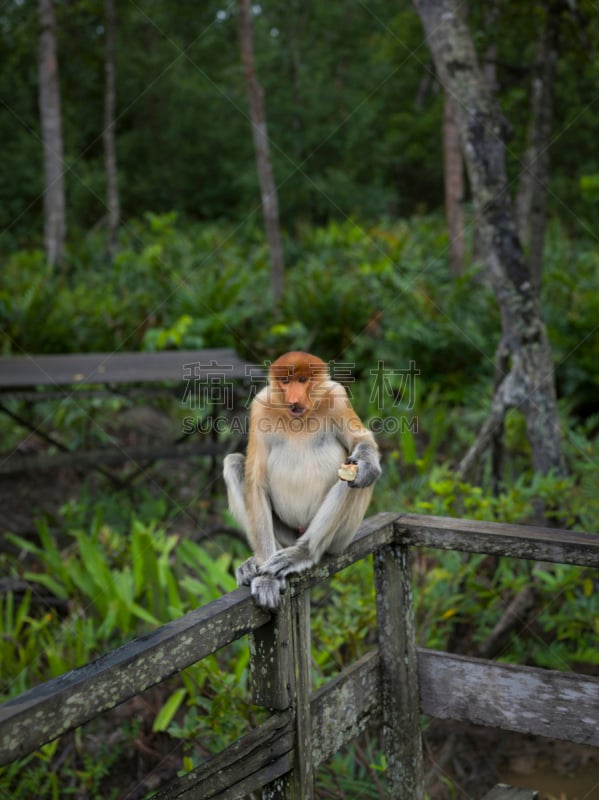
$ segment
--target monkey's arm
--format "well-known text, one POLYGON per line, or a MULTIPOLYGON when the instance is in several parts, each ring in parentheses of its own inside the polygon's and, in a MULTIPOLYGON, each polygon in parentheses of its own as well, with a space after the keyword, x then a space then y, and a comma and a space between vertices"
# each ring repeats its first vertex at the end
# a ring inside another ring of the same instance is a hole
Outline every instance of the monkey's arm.
POLYGON ((270 450, 268 435, 264 431, 266 427, 263 422, 268 421, 268 410, 256 401, 252 404, 248 445, 244 468, 244 486, 246 521, 246 533, 254 556, 259 564, 267 560, 277 549, 274 532, 272 507, 268 492, 267 466, 270 450))
POLYGON ((250 586, 252 595, 257 605, 272 612, 280 606, 280 593, 286 589, 285 576, 262 571, 262 566, 276 556, 277 547, 274 531, 272 505, 265 489, 265 476, 256 476, 254 472, 261 469, 258 461, 246 471, 246 512, 247 524, 246 533, 254 555, 241 564, 236 573, 238 586, 250 586))
POLYGON ((273 527, 273 520, 271 504, 263 487, 263 482, 256 482, 252 485, 248 485, 247 500, 248 522, 248 538, 254 554, 237 569, 237 580, 239 585, 249 585, 255 601, 260 607, 273 610, 279 606, 280 598, 280 592, 284 590, 285 584, 284 576, 279 577, 268 574, 261 574, 261 565, 276 554, 276 544, 273 527))
POLYGON ((335 413, 342 419, 343 425, 336 427, 337 437, 349 454, 344 462, 358 465, 356 477, 347 484, 352 488, 364 488, 372 485, 377 480, 381 473, 379 450, 372 432, 365 427, 351 406, 343 388, 339 386, 334 396, 335 413))
POLYGON ((377 480, 381 473, 378 449, 376 446, 366 441, 362 441, 355 447, 344 463, 356 464, 359 468, 355 478, 347 483, 352 488, 365 488, 372 485, 377 480))

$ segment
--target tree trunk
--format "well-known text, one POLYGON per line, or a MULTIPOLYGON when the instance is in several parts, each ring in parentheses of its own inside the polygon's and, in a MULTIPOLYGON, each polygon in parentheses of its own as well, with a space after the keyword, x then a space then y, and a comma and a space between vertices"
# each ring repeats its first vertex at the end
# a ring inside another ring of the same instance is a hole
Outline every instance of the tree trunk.
POLYGON ((533 75, 531 95, 531 108, 527 147, 522 159, 522 169, 517 200, 518 231, 523 245, 528 246, 532 282, 536 289, 540 289, 541 281, 546 220, 547 191, 549 176, 549 151, 553 117, 555 77, 558 51, 557 44, 559 17, 551 6, 547 11, 548 17, 540 38, 533 75))
POLYGON ((250 0, 239 0, 239 23, 241 54, 247 87, 251 123, 261 194, 261 202, 271 263, 271 283, 274 302, 278 302, 282 294, 283 288, 284 270, 283 253, 280 232, 278 200, 271 164, 265 112, 264 94, 257 77, 254 58, 252 28, 252 12, 250 0))
POLYGON ((525 260, 516 230, 507 180, 504 144, 508 127, 490 93, 479 68, 473 43, 467 26, 458 14, 459 0, 413 0, 421 18, 439 77, 455 108, 464 155, 480 226, 480 238, 489 278, 500 308, 502 324, 502 342, 509 350, 511 360, 509 371, 499 381, 493 400, 490 419, 460 466, 462 474, 476 457, 487 450, 497 423, 502 422, 506 407, 518 407, 525 416, 534 469, 544 474, 552 470, 562 475, 564 470, 552 359, 545 327, 540 312, 538 296, 532 285, 529 265, 525 260))
POLYGON ((47 260, 52 265, 59 265, 63 259, 66 233, 63 145, 61 121, 60 96, 56 39, 56 29, 53 0, 38 0, 39 38, 39 105, 44 155, 45 184, 44 189, 44 241, 47 260))
POLYGON ((445 188, 445 210, 448 227, 450 243, 450 269, 453 276, 457 277, 462 273, 464 261, 464 219, 463 204, 464 188, 463 165, 459 134, 451 101, 446 95, 444 108, 443 139, 445 188))
POLYGON ((106 176, 106 197, 107 213, 108 251, 112 258, 116 255, 118 231, 120 216, 120 205, 115 138, 116 76, 115 53, 116 29, 116 16, 114 0, 105 0, 106 41, 105 46, 105 91, 103 139, 106 176))

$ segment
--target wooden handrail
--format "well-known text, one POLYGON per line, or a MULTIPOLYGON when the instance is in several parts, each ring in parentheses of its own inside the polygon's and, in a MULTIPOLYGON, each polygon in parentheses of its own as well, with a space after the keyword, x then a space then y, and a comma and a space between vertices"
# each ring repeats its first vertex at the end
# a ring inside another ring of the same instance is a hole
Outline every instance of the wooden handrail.
POLYGON ((599 535, 591 533, 542 527, 410 514, 398 515, 396 523, 400 538, 409 545, 507 556, 517 558, 585 566, 599 567, 599 535))
POLYGON ((197 373, 193 369, 190 378, 205 378, 220 367, 220 378, 235 379, 246 377, 245 364, 232 349, 174 350, 155 352, 126 352, 47 355, 28 354, 21 356, 0 357, 0 390, 30 387, 93 384, 115 384, 164 381, 182 381, 185 377, 184 367, 197 364, 197 373))
POLYGON ((40 685, 0 705, 0 765, 23 756, 63 733, 92 719, 101 712, 110 709, 200 660, 265 623, 270 616, 256 607, 246 589, 238 589, 110 652, 90 663, 40 685))

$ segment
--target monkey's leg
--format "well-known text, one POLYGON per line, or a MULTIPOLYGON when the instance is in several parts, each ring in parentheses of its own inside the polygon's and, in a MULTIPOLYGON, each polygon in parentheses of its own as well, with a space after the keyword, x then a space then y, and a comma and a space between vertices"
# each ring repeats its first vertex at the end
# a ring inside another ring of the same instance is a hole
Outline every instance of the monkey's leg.
POLYGON ((279 518, 273 510, 273 528, 277 544, 280 548, 284 548, 296 544, 300 535, 299 531, 290 527, 279 518))
POLYGON ((303 571, 318 563, 325 552, 339 553, 343 551, 357 530, 364 516, 372 495, 372 488, 354 489, 339 480, 331 489, 305 532, 295 544, 278 551, 259 567, 259 574, 274 576, 280 579, 290 574, 303 571))

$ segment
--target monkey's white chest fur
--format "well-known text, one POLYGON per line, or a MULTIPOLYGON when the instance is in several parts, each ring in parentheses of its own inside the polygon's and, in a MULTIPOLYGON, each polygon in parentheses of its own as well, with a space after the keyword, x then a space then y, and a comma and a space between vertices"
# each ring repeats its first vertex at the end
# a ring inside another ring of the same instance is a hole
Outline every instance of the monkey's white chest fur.
POLYGON ((274 436, 267 464, 267 481, 269 497, 276 513, 282 521, 292 528, 300 530, 306 529, 332 487, 338 479, 337 471, 347 456, 347 451, 335 437, 323 434, 305 435, 292 438, 274 436))

